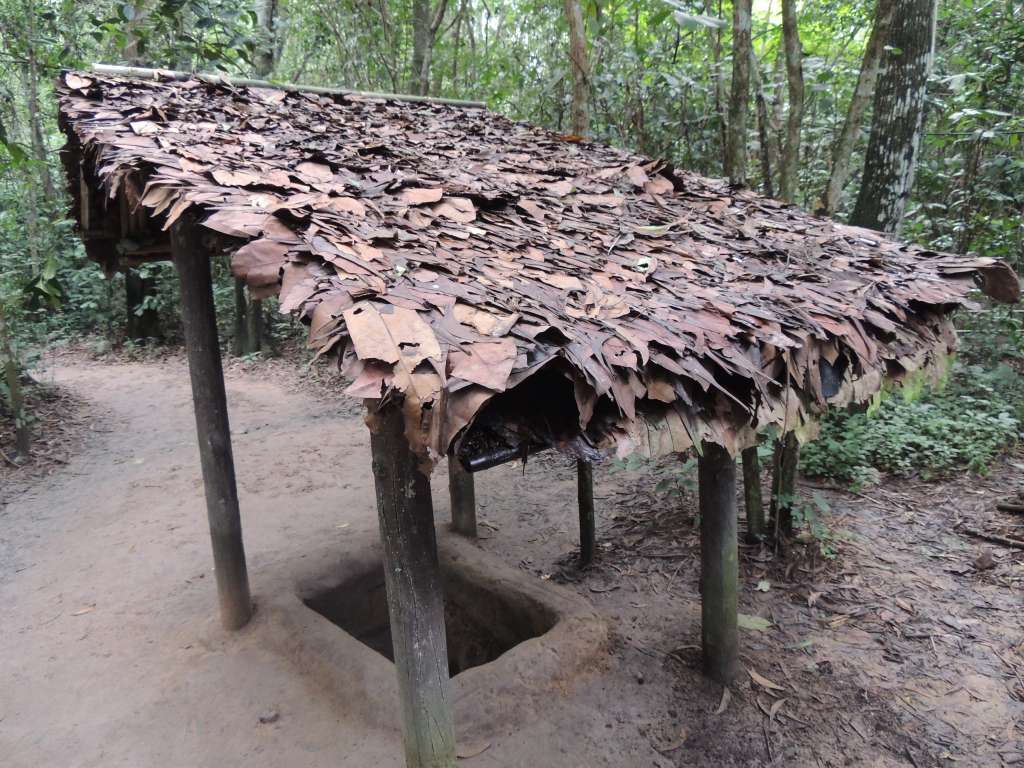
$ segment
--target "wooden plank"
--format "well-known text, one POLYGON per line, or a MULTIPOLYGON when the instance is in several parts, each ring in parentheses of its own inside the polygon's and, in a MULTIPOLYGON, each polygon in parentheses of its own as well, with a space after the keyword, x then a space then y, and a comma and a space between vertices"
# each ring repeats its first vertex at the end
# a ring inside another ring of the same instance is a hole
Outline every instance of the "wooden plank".
POLYGON ((240 519, 231 440, 212 289, 210 258, 202 244, 194 214, 186 214, 173 225, 171 232, 173 260, 180 279, 182 317, 191 381, 198 440, 222 621, 227 630, 239 629, 251 619, 252 609, 240 519))
POLYGON ((702 456, 698 459, 699 505, 701 520, 702 609, 702 645, 704 673, 717 682, 727 685, 739 671, 737 598, 738 580, 736 474, 735 462, 724 448, 705 442, 702 456))
POLYGON ((473 474, 467 470, 453 452, 448 458, 449 491, 451 508, 453 530, 468 537, 476 538, 478 534, 477 527, 475 493, 475 484, 473 474))
POLYGON ((593 486, 593 464, 579 458, 577 462, 578 499, 580 530, 580 554, 579 563, 581 567, 588 565, 593 561, 596 537, 596 519, 593 486))
POLYGON ((453 709, 448 666, 443 601, 429 478, 421 472, 405 436, 405 425, 400 405, 392 402, 380 406, 376 401, 367 401, 377 505, 384 555, 385 577, 395 662, 401 700, 403 736, 407 768, 452 768, 456 763, 453 709))

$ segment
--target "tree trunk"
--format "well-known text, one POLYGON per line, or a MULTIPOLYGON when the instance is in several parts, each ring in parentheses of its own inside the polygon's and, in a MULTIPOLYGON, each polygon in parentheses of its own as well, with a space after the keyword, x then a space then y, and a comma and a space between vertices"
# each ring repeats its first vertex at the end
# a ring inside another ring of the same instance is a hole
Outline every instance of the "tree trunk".
POLYGON ((129 66, 142 66, 147 63, 147 59, 143 54, 138 33, 149 13, 144 0, 136 0, 124 7, 131 8, 132 16, 124 28, 125 39, 122 51, 122 57, 129 66))
POLYGON ((28 459, 30 455, 31 439, 21 386, 19 369, 10 337, 3 306, 0 303, 0 352, 3 356, 5 380, 7 385, 11 409, 15 424, 16 436, 15 448, 17 456, 21 459, 28 459))
POLYGON ((752 48, 751 53, 751 69, 754 85, 756 102, 758 134, 760 147, 760 155, 763 193, 768 197, 774 197, 775 193, 774 189, 772 153, 773 130, 770 121, 763 81, 760 70, 760 64, 752 48))
POLYGON ((258 50, 254 63, 254 70, 256 78, 265 78, 270 76, 275 66, 276 41, 275 20, 277 8, 277 0, 256 0, 255 12, 261 36, 258 50))
MULTIPOLYGON (((727 175, 725 168, 725 148, 727 144, 727 122, 725 112, 726 95, 725 90, 725 80, 722 67, 722 30, 718 25, 708 30, 709 37, 712 49, 714 71, 713 73, 714 110, 718 119, 719 139, 721 143, 723 164, 722 174, 727 175)), ((715 15, 720 18, 722 14, 722 2, 719 0, 716 14, 713 12, 710 0, 706 0, 704 10, 705 15, 715 15)))
POLYGON ((833 216, 839 207, 842 193, 850 174, 850 165, 854 148, 861 129, 864 114, 874 91, 884 50, 889 34, 897 0, 878 0, 873 27, 863 57, 858 81, 849 105, 846 117, 833 151, 831 173, 816 212, 820 215, 833 216))
POLYGON ((861 188, 851 221, 855 225, 894 233, 901 222, 912 187, 919 146, 924 126, 927 80, 933 63, 937 0, 897 0, 890 36, 884 52, 882 68, 875 92, 872 125, 861 188))
POLYGON ((440 0, 434 8, 429 0, 413 0, 413 48, 409 90, 414 95, 430 95, 430 70, 436 38, 444 18, 448 0, 440 0))
POLYGON ((34 157, 38 164, 39 176, 47 201, 53 201, 56 193, 50 169, 49 159, 42 126, 42 118, 39 106, 39 70, 36 52, 35 10, 33 6, 28 16, 28 34, 26 84, 26 97, 30 134, 30 141, 34 157))
POLYGON ((802 50, 796 13, 796 0, 782 0, 783 34, 788 86, 788 110, 786 136, 780 172, 780 198, 787 203, 794 203, 798 185, 798 179, 802 122, 804 110, 804 83, 802 61, 802 50))
POLYGON ((569 30, 569 56, 573 87, 571 109, 571 133, 580 136, 587 135, 589 128, 589 106, 588 102, 590 70, 586 44, 586 33, 580 0, 564 0, 565 12, 569 30))
POLYGON ((745 185, 747 181, 746 165, 747 161, 747 115, 749 102, 750 56, 752 48, 751 31, 751 14, 752 0, 733 0, 733 66, 725 154, 724 170, 731 184, 739 186, 745 185))

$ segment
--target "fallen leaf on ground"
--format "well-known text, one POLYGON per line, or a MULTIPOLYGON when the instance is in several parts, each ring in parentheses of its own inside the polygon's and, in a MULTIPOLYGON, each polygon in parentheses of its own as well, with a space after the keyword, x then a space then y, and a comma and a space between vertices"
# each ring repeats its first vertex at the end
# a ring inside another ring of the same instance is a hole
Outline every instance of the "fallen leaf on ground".
POLYGON ((769 629, 772 625, 770 621, 762 617, 739 613, 738 616, 738 624, 739 628, 747 630, 762 631, 769 629))
POLYGON ((767 690, 774 690, 783 691, 785 688, 775 683, 769 679, 759 674, 758 672, 751 668, 752 669, 748 669, 748 673, 753 681, 758 685, 767 690))
POLYGON ((478 741, 476 742, 471 742, 467 744, 459 745, 457 749, 456 755, 458 759, 468 759, 479 755, 491 747, 491 741, 478 741))
POLYGON ((724 687, 721 698, 718 706, 714 712, 715 715, 720 715, 727 709, 731 701, 732 695, 728 687, 724 687))

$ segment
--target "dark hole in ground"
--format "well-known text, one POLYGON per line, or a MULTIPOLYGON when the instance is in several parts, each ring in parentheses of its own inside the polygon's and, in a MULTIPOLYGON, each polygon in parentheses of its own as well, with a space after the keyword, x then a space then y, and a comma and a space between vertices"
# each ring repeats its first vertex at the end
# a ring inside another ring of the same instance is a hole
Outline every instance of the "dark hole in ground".
MULTIPOLYGON (((466 670, 491 662, 520 643, 543 634, 553 627, 557 619, 542 606, 514 590, 499 589, 493 584, 480 584, 464 579, 455 571, 443 570, 446 634, 450 677, 466 670)), ((304 597, 306 605, 361 642, 390 660, 394 660, 383 565, 379 565, 369 572, 304 597)))

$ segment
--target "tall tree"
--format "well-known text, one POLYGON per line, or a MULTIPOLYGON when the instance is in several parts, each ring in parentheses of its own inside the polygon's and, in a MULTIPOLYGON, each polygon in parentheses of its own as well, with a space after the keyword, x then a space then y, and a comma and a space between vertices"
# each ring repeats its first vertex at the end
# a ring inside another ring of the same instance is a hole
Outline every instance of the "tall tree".
POLYGON ((565 13, 569 31, 569 55, 572 77, 571 132, 576 135, 585 136, 589 129, 589 91, 590 69, 586 45, 586 33, 580 0, 564 0, 565 13))
POLYGON ((771 197, 775 196, 773 169, 779 166, 779 156, 775 126, 771 119, 768 107, 768 98, 765 91, 760 62, 755 53, 751 49, 751 69, 756 107, 758 136, 760 148, 762 191, 766 196, 771 197))
POLYGON ((783 148, 780 172, 780 196, 783 201, 790 203, 794 202, 798 184, 798 175, 800 160, 801 129, 804 110, 804 100, 803 53, 800 39, 796 9, 796 0, 782 0, 783 37, 786 65, 788 89, 788 111, 785 143, 783 148))
POLYGON ((259 28, 260 36, 254 63, 255 74, 259 78, 265 78, 271 75, 274 68, 277 45, 276 26, 277 0, 256 0, 255 12, 259 28))
POLYGON ((37 11, 34 3, 29 3, 27 10, 25 87, 31 148, 36 161, 43 190, 47 200, 53 200, 56 193, 50 169, 49 154, 42 127, 42 116, 39 104, 39 67, 36 16, 37 11))
POLYGON ((874 98, 872 126, 860 191, 851 220, 853 224, 892 233, 896 231, 902 219, 913 182, 918 152, 924 125, 927 82, 933 64, 937 0, 898 0, 874 98))
POLYGON ((819 214, 833 216, 838 209, 842 193, 850 175, 853 150, 860 132, 865 111, 871 100, 878 77, 881 61, 888 38, 896 5, 896 0, 877 0, 872 30, 864 52, 857 83, 842 128, 834 146, 830 176, 817 208, 819 214))
POLYGON ((752 41, 752 0, 734 0, 732 22, 733 35, 732 68, 732 80, 729 104, 724 164, 724 171, 732 185, 745 185, 747 181, 747 116, 749 104, 749 88, 752 41))
POLYGON ((430 91, 430 69, 437 36, 443 22, 447 8, 448 0, 438 0, 437 5, 432 5, 431 0, 413 0, 413 47, 410 83, 410 92, 420 95, 428 95, 430 91))

